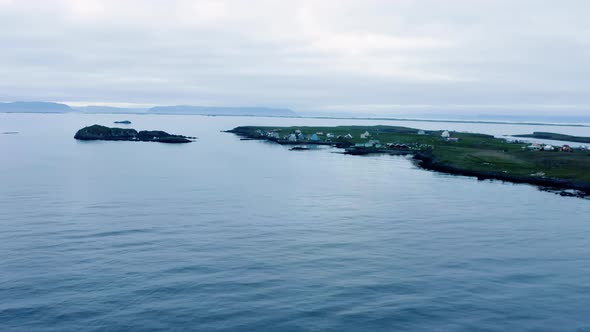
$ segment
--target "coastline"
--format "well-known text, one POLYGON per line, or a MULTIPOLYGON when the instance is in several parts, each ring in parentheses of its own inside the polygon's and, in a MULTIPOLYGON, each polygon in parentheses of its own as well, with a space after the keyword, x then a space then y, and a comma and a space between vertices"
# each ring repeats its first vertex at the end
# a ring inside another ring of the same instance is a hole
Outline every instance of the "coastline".
POLYGON ((528 184, 536 186, 542 189, 577 190, 582 192, 586 195, 590 195, 590 182, 566 179, 547 177, 540 177, 520 176, 498 172, 488 171, 472 170, 458 167, 438 161, 433 155, 419 152, 413 155, 412 159, 416 161, 417 166, 423 169, 433 171, 454 175, 461 176, 475 177, 479 180, 495 180, 519 184, 528 184))
POLYGON ((480 180, 496 180, 513 183, 534 185, 545 191, 550 191, 563 196, 573 196, 582 198, 590 196, 590 180, 587 174, 590 158, 587 152, 581 151, 561 152, 551 147, 552 152, 530 151, 528 144, 508 141, 484 134, 417 130, 413 128, 384 126, 297 127, 266 127, 246 126, 224 131, 238 135, 242 139, 267 141, 290 146, 325 145, 344 149, 343 154, 356 155, 382 154, 397 155, 407 155, 422 169, 454 175, 474 177, 480 180), (332 139, 323 138, 309 133, 317 133, 323 134, 328 132, 337 133, 332 139), (308 133, 302 140, 286 136, 294 136, 293 132, 301 134, 308 133), (370 139, 362 136, 370 131, 372 135, 370 139), (444 137, 444 135, 454 136, 452 140, 444 137), (374 142, 368 147, 365 142, 374 142), (315 136, 313 141, 308 137, 315 136))

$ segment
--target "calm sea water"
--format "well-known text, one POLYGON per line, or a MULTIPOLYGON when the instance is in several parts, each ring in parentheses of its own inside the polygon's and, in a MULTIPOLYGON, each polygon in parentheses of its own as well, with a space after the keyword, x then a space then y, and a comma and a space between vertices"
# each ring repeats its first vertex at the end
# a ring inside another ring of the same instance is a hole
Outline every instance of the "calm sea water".
POLYGON ((185 116, 0 114, 0 132, 16 130, 20 134, 0 136, 0 331, 150 331, 167 330, 236 331, 590 331, 590 201, 548 194, 528 185, 517 185, 444 175, 418 169, 405 157, 377 156, 347 156, 324 150, 294 153, 279 145, 243 140, 220 131, 240 125, 282 125, 395 124, 428 129, 454 129, 503 135, 545 130, 590 136, 589 128, 369 121, 185 116), (71 137, 79 127, 96 123, 108 125, 120 119, 130 119, 136 129, 161 129, 200 138, 197 142, 185 145, 125 142, 77 142, 71 137))

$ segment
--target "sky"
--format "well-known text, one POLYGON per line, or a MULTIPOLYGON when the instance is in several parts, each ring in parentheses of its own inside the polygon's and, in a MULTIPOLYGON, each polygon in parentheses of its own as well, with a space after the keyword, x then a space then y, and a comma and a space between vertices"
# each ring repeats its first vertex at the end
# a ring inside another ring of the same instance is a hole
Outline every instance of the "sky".
POLYGON ((75 104, 141 106, 185 104, 216 106, 255 106, 284 107, 303 112, 352 112, 376 114, 429 112, 588 115, 590 106, 590 0, 446 0, 243 0, 0 0, 0 101, 41 100, 75 104))

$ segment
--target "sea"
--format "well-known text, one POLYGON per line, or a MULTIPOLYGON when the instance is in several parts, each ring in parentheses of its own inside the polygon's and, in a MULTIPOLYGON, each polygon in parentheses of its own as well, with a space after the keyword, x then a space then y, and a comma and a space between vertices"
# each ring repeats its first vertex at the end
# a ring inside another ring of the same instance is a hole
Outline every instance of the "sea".
POLYGON ((235 135, 221 132, 242 125, 287 126, 390 125, 487 133, 499 136, 549 131, 590 137, 590 127, 342 119, 102 114, 0 114, 0 134, 0 151, 0 331, 476 331, 590 331, 590 201, 553 194, 532 186, 448 175, 419 169, 408 157, 383 155, 347 156, 332 148, 290 152, 287 147, 260 141, 242 141, 235 135), (116 120, 131 120, 133 129, 156 129, 199 138, 194 143, 177 145, 142 142, 75 141, 75 131, 92 123, 111 126, 116 120))

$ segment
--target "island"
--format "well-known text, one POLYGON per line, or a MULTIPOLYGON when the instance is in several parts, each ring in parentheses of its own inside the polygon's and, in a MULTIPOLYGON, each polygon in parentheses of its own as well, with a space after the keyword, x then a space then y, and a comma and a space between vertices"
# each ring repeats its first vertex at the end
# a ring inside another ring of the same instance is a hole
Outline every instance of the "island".
POLYGON ((573 148, 567 145, 558 146, 510 141, 485 134, 456 132, 444 130, 429 131, 411 128, 391 126, 348 126, 326 127, 271 127, 241 126, 228 131, 246 139, 271 141, 279 144, 306 147, 312 145, 325 145, 343 149, 344 154, 361 155, 377 153, 399 155, 409 155, 421 168, 452 174, 476 177, 481 180, 488 179, 500 180, 515 183, 526 183, 549 189, 560 189, 559 193, 565 196, 583 196, 590 195, 590 153, 585 147, 573 148))
POLYGON ((132 122, 128 120, 125 120, 121 121, 114 121, 115 124, 131 124, 132 122))
POLYGON ((590 143, 590 137, 586 137, 574 136, 562 134, 547 132, 533 132, 533 134, 528 134, 514 135, 514 137, 531 138, 551 140, 560 141, 572 142, 581 143, 590 143))
POLYGON ((149 142, 172 143, 189 143, 196 138, 179 135, 175 135, 162 131, 136 131, 135 129, 125 128, 112 128, 95 124, 81 129, 75 134, 74 138, 78 140, 83 140, 87 141, 94 140, 121 141, 134 141, 149 142))

